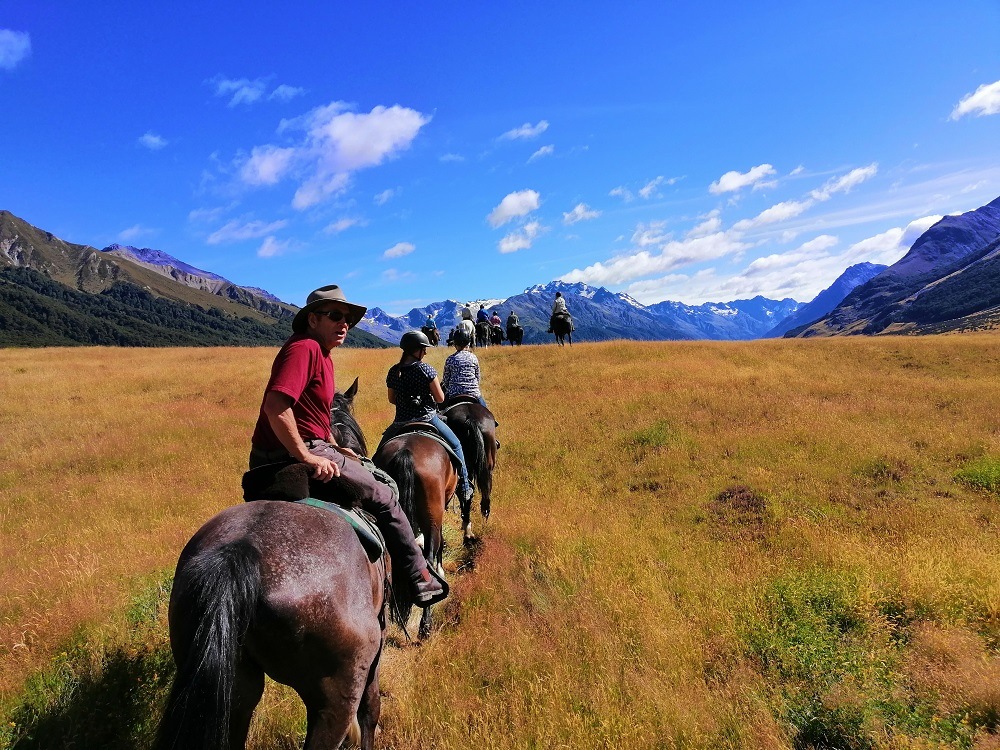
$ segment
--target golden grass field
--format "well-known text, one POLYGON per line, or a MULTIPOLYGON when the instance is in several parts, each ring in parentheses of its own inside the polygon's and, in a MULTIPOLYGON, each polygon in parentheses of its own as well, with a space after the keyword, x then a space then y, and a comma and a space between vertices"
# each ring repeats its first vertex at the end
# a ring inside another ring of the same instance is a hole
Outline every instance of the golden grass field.
MULTIPOLYGON (((865 748, 1000 748, 1000 642, 1000 335, 723 342, 620 342, 480 350, 484 392, 499 420, 500 450, 492 516, 472 565, 461 564, 456 516, 451 523, 453 597, 437 608, 439 628, 420 647, 393 645, 385 655, 381 748, 865 748)), ((98 747, 80 736, 108 702, 137 725, 115 747, 146 743, 169 677, 164 618, 165 585, 184 542, 214 512, 242 500, 238 484, 274 349, 0 349, 0 489, 0 747, 98 747)), ((391 418, 383 378, 398 351, 338 350, 334 354, 340 387, 361 376, 357 415, 371 444, 391 418)), ((252 735, 253 748, 298 747, 303 727, 301 707, 289 691, 270 688, 252 735)), ((446 351, 442 346, 427 359, 441 372, 446 351)))

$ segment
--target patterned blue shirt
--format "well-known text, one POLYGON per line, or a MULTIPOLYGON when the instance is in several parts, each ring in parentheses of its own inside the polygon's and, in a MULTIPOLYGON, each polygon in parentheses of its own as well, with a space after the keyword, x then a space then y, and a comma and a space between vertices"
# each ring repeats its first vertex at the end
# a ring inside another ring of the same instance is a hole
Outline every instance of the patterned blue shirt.
POLYGON ((429 421, 436 412, 436 406, 430 393, 430 384, 437 376, 437 372, 428 364, 418 361, 401 367, 397 365, 392 367, 387 374, 386 385, 394 391, 396 400, 396 411, 395 422, 429 421))
POLYGON ((480 387, 480 368, 477 356, 469 350, 463 350, 450 355, 445 362, 443 380, 443 386, 446 397, 452 397, 458 395, 469 395, 477 397, 481 396, 480 387))

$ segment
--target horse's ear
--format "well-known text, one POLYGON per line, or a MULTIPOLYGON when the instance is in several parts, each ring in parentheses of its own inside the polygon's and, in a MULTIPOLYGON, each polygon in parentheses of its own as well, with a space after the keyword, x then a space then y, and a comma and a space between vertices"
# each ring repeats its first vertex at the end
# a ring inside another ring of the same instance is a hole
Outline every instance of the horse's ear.
POLYGON ((352 400, 357 395, 359 382, 359 378, 357 376, 352 384, 344 394, 347 398, 352 400))

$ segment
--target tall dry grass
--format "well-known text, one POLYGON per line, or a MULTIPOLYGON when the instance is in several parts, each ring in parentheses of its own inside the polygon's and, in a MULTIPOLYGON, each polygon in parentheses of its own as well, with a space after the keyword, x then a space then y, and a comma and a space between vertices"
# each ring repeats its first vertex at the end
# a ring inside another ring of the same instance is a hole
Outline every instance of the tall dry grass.
MULTIPOLYGON (((999 674, 1000 577, 998 496, 989 486, 960 479, 973 466, 983 477, 1000 464, 1000 338, 971 336, 734 343, 612 343, 480 351, 486 396, 501 422, 494 512, 473 570, 458 573, 438 631, 420 648, 391 649, 386 658, 381 746, 397 748, 718 747, 987 747, 1000 714, 996 690, 974 688, 978 676, 999 674)), ((90 350, 1 351, 4 504, 0 510, 0 686, 13 696, 29 672, 44 667, 80 622, 106 622, 129 601, 143 575, 170 567, 187 537, 213 512, 239 500, 238 479, 273 350, 90 350)), ((382 379, 396 352, 336 351, 340 384, 360 375, 359 417, 371 442, 391 417, 382 379)), ((256 747, 293 746, 299 707, 278 690, 255 730, 256 747)), ((446 351, 430 354, 440 371, 446 351)))

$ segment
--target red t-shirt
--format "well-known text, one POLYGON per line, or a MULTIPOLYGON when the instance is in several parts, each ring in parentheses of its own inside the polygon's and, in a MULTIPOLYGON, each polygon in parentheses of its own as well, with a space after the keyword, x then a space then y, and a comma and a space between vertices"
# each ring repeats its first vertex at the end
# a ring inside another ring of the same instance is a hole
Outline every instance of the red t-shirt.
MULTIPOLYGON (((333 363, 328 354, 316 340, 294 333, 284 344, 275 359, 265 392, 277 391, 290 397, 294 402, 292 408, 297 428, 302 439, 328 439, 331 431, 331 409, 335 390, 333 363)), ((263 410, 263 400, 252 439, 253 448, 272 451, 283 448, 263 410)))

